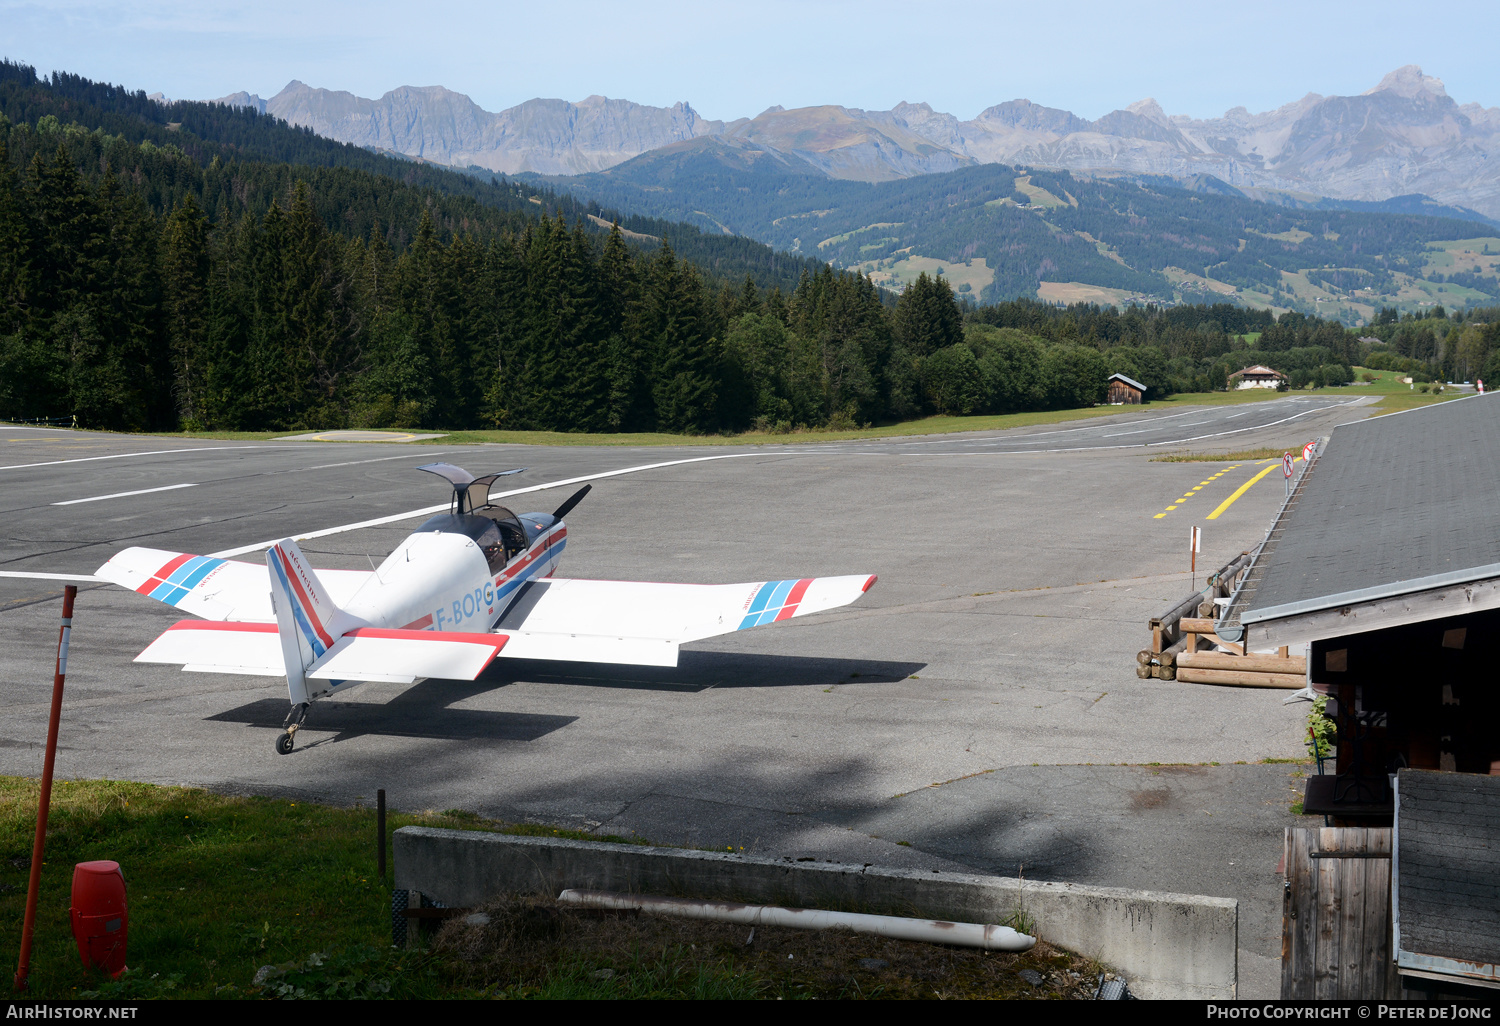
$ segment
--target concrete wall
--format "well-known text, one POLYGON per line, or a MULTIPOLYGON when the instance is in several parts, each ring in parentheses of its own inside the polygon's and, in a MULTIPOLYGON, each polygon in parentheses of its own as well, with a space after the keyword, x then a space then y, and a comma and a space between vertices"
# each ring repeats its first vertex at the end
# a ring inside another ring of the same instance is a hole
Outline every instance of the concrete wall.
POLYGON ((1127 978, 1132 992, 1143 998, 1233 999, 1236 995, 1238 903, 1232 899, 1029 881, 1007 878, 744 856, 670 848, 514 836, 408 826, 394 832, 395 888, 415 890, 450 907, 473 906, 504 892, 555 894, 571 887, 906 915, 992 924, 1023 907, 1035 919, 1041 939, 1113 966, 1127 978))

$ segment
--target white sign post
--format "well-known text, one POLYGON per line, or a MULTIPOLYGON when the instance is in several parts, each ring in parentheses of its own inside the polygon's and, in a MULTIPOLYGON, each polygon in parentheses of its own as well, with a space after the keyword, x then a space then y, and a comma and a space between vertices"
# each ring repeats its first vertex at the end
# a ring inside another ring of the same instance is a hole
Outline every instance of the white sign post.
POLYGON ((1282 460, 1286 496, 1289 497, 1290 491, 1290 482, 1293 472, 1293 458, 1290 452, 1285 452, 1282 460))
POLYGON ((1201 528, 1197 526, 1191 527, 1190 542, 1190 561, 1192 577, 1192 586, 1196 589, 1196 556, 1201 550, 1201 528))

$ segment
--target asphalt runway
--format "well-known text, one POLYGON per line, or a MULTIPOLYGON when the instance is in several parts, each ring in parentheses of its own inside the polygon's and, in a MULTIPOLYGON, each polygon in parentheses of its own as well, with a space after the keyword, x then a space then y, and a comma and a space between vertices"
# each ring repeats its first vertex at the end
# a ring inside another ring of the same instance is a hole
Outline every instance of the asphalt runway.
MULTIPOLYGON (((482 472, 526 465, 522 488, 668 463, 602 478, 573 514, 562 576, 714 583, 875 572, 880 582, 853 607, 690 645, 675 670, 498 660, 480 681, 365 685, 315 707, 291 757, 271 751, 288 703, 284 683, 134 664, 131 659, 180 614, 120 588, 85 585, 77 602, 58 771, 63 777, 115 777, 351 804, 384 787, 397 808, 456 809, 675 843, 900 866, 1014 872, 1014 861, 1030 876, 1240 898, 1242 996, 1275 996, 1280 901, 1276 866, 1297 766, 1233 766, 1300 755, 1305 705, 1282 706, 1282 694, 1136 679, 1134 654, 1147 643, 1146 621, 1189 590, 1188 527, 1204 528, 1200 568, 1211 570, 1258 541, 1283 497, 1279 471, 1266 475, 1220 512, 1225 501, 1270 464, 1151 463, 1160 449, 1294 448, 1369 410, 1324 396, 1160 412, 1149 407, 1095 420, 984 434, 750 448, 443 446, 441 437, 403 445, 304 441, 236 443, 24 429, 0 429, 0 570, 89 574, 120 548, 136 545, 261 560, 255 545, 443 504, 445 485, 411 468, 440 458, 482 472), (1162 785, 1150 763, 1192 764, 1162 785)), ((35 775, 40 769, 61 590, 55 582, 0 578, 0 773, 35 775)), ((420 521, 411 519, 313 537, 302 546, 318 566, 367 570, 420 521)), ((577 483, 508 499, 517 512, 554 509, 577 483)))

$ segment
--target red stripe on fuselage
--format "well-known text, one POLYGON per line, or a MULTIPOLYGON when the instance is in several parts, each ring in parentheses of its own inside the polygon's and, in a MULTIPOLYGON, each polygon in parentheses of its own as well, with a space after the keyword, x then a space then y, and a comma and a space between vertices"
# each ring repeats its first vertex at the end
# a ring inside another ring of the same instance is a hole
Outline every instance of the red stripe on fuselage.
POLYGON ((275 551, 282 564, 288 580, 297 593, 302 605, 319 637, 327 648, 331 648, 334 642, 318 618, 309 597, 303 589, 299 580, 298 575, 284 551, 277 547, 275 551))
POLYGON ((141 594, 149 594, 162 584, 172 573, 186 562, 194 557, 188 554, 182 554, 175 557, 164 565, 149 578, 145 584, 134 590, 141 594))
POLYGON ((403 630, 425 630, 431 627, 433 620, 433 614, 428 614, 416 620, 415 620, 401 628, 403 630))
POLYGON ((797 607, 800 603, 813 579, 799 579, 789 593, 783 607, 774 620, 780 621, 791 617, 795 614, 797 607))
POLYGON ((566 536, 566 527, 540 538, 526 554, 526 555, 504 570, 494 579, 497 585, 504 583, 532 565, 540 559, 551 546, 566 536))

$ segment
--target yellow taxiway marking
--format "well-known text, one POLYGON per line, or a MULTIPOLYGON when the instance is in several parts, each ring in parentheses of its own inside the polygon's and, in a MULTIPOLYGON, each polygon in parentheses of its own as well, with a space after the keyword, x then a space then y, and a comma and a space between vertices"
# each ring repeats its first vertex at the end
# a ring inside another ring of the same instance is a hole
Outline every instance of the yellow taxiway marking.
MULTIPOLYGON (((1280 461, 1276 461, 1262 470, 1248 481, 1232 494, 1211 513, 1204 519, 1215 520, 1255 484, 1280 465, 1280 461)), ((1300 456, 1294 458, 1294 462, 1302 461, 1300 456)))
POLYGON ((1163 519, 1168 512, 1178 509, 1180 505, 1190 499, 1205 486, 1211 484, 1218 478, 1238 468, 1242 465, 1235 464, 1213 475, 1198 486, 1193 488, 1169 505, 1164 512, 1153 515, 1153 519, 1163 519))

